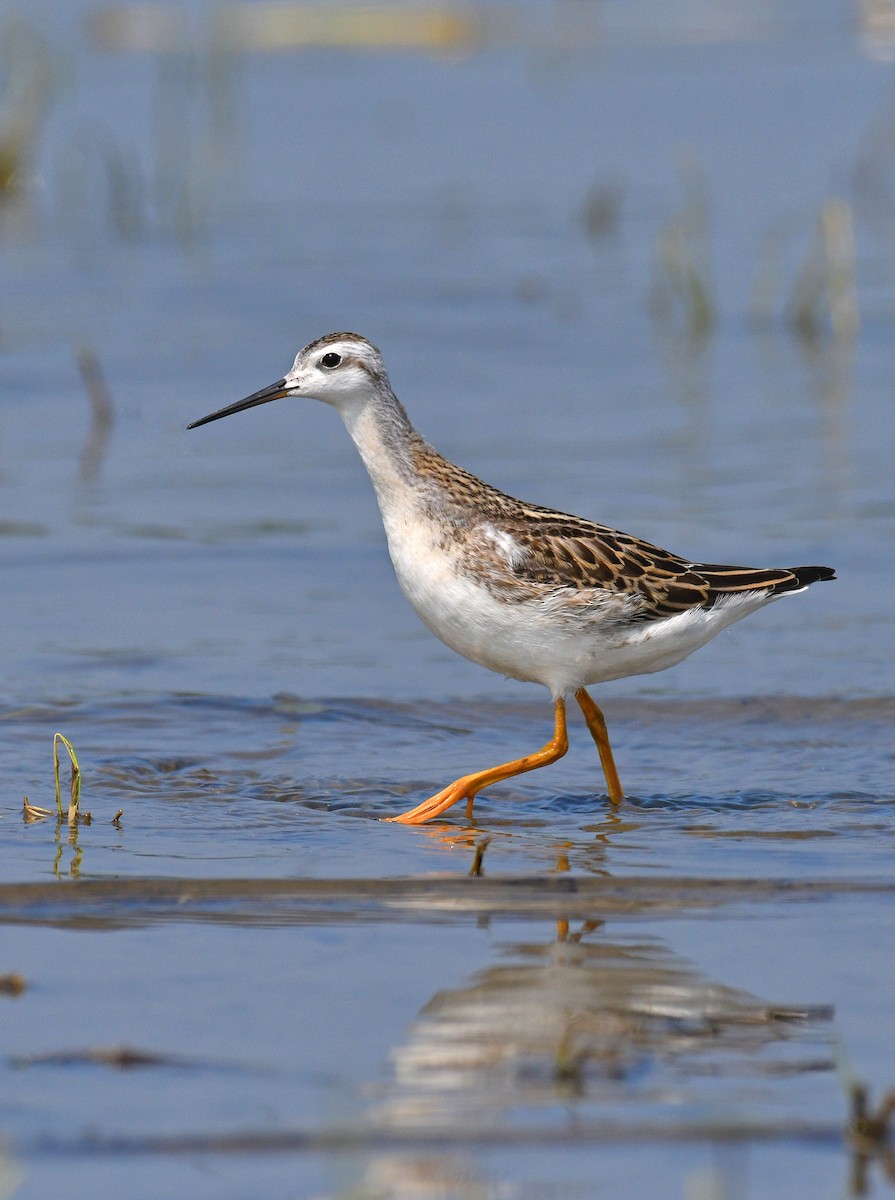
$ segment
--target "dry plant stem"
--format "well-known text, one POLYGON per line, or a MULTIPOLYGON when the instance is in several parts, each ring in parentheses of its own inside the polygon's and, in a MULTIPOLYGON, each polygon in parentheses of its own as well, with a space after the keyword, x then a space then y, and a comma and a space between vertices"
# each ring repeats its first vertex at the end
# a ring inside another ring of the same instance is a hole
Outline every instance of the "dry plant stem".
POLYGON ((55 785, 57 808, 60 819, 64 819, 61 795, 59 759, 58 745, 60 741, 64 744, 69 754, 71 762, 71 770, 70 801, 68 809, 67 820, 70 826, 77 821, 80 792, 80 768, 71 742, 63 734, 56 732, 54 736, 53 744, 55 785))
POLYGON ((607 785, 610 803, 617 804, 623 800, 624 794, 614 760, 603 713, 583 687, 574 694, 583 712, 588 728, 597 746, 607 785))
POLYGON ((29 823, 35 821, 44 820, 54 815, 52 810, 42 808, 31 804, 26 796, 23 800, 23 817, 24 821, 29 823))
POLYGON ((409 824, 421 824, 441 814, 460 801, 467 800, 467 817, 471 817, 472 803, 479 791, 486 787, 549 764, 557 760, 565 754, 568 748, 565 701, 561 698, 554 702, 555 710, 555 728, 553 737, 543 748, 522 758, 476 773, 464 776, 413 809, 397 817, 387 819, 395 822, 409 824))

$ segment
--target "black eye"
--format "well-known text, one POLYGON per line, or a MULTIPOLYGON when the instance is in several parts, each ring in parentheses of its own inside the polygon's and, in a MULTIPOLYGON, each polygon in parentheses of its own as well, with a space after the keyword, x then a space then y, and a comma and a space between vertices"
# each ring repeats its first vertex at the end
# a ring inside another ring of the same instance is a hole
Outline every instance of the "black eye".
POLYGON ((320 362, 322 366, 331 369, 339 365, 342 360, 340 354, 333 352, 328 352, 322 356, 320 362))

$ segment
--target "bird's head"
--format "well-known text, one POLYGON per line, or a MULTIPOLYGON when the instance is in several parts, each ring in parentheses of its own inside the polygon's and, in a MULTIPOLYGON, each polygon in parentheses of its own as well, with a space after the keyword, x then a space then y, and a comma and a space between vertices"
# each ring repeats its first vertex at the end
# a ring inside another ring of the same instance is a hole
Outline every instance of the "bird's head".
POLYGON ((362 408, 379 390, 389 389, 388 379, 379 350, 360 335, 348 332, 328 334, 312 342, 298 353, 290 370, 283 378, 241 400, 191 423, 188 428, 194 428, 246 409, 286 397, 313 398, 329 404, 343 413, 362 408))

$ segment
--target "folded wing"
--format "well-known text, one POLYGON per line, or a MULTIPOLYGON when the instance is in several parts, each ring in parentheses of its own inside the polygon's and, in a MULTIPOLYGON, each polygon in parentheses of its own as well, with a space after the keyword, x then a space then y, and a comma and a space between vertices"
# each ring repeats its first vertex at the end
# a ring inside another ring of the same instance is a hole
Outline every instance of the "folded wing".
POLYGON ((513 573, 521 580, 550 587, 602 590, 634 596, 640 601, 637 619, 655 620, 698 607, 709 608, 725 597, 753 592, 771 596, 802 590, 814 582, 835 578, 834 570, 828 567, 756 568, 728 565, 694 563, 637 538, 581 519, 529 508, 524 520, 500 523, 523 552, 512 565, 513 573))

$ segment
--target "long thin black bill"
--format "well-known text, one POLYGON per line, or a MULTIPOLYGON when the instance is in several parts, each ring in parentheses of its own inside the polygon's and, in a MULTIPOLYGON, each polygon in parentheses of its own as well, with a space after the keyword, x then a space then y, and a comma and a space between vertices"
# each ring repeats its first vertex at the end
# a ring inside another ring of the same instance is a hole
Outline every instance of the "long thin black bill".
POLYGON ((284 378, 258 391, 241 400, 191 423, 186 428, 192 429, 252 407, 266 403, 287 396, 286 379, 284 378))

